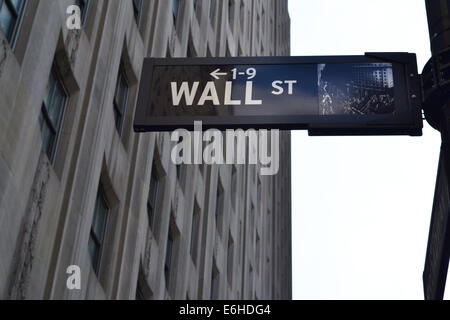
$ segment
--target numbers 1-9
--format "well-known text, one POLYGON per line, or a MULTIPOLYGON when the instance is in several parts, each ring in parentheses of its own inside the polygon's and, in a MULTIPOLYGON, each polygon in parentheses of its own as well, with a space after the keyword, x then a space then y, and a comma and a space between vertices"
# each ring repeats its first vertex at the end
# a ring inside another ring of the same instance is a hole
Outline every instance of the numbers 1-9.
POLYGON ((236 80, 237 76, 240 75, 246 75, 248 76, 248 80, 253 79, 256 75, 256 69, 254 68, 249 68, 244 72, 238 72, 237 68, 235 68, 231 70, 233 76, 233 80, 236 80))

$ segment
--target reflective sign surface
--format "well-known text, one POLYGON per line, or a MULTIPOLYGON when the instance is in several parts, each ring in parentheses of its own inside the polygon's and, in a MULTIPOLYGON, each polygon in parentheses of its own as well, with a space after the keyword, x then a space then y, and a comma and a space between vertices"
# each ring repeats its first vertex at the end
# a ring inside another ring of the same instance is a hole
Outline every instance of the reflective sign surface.
POLYGON ((202 120, 205 127, 224 129, 229 128, 258 128, 309 129, 310 133, 325 134, 403 134, 420 135, 422 126, 420 108, 411 98, 415 96, 418 102, 419 92, 414 92, 416 84, 415 55, 400 53, 397 59, 374 58, 366 56, 334 57, 222 58, 158 59, 147 59, 144 66, 135 121, 136 131, 169 130, 180 128, 191 129, 195 120, 202 120))

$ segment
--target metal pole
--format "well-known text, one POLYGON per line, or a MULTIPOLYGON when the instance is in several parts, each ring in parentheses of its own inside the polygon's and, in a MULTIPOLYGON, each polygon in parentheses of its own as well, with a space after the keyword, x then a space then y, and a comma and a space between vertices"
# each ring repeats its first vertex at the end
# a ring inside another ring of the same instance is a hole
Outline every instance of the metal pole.
POLYGON ((423 280, 424 284, 425 300, 439 300, 443 299, 450 255, 450 221, 449 217, 450 205, 450 86, 450 0, 425 0, 426 6, 430 38, 432 57, 426 65, 422 73, 423 107, 426 118, 430 125, 441 132, 442 144, 433 206, 423 280))

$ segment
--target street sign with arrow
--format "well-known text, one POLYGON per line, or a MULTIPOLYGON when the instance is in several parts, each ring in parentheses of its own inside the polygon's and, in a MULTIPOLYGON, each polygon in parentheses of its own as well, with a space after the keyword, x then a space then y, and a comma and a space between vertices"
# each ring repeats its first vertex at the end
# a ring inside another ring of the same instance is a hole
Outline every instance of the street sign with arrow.
POLYGON ((145 59, 135 117, 134 127, 137 132, 173 130, 179 128, 193 129, 194 121, 202 121, 204 128, 228 129, 247 128, 307 129, 311 135, 382 135, 391 134, 422 135, 422 117, 420 105, 420 83, 414 54, 404 53, 374 53, 361 56, 296 57, 198 58, 145 59))

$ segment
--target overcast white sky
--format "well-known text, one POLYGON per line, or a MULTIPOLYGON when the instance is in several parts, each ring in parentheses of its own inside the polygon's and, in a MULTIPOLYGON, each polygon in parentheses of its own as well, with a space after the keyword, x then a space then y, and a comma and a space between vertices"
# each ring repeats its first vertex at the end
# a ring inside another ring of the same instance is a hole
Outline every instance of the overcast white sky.
MULTIPOLYGON (((423 299, 422 275, 425 257, 440 145, 440 134, 425 123, 424 137, 308 137, 306 131, 293 131, 292 140, 293 299, 423 299)), ((367 52, 410 52, 417 53, 419 73, 430 56, 428 32, 424 0, 289 0, 289 9, 291 20, 291 55, 334 55, 363 54, 367 52)))

